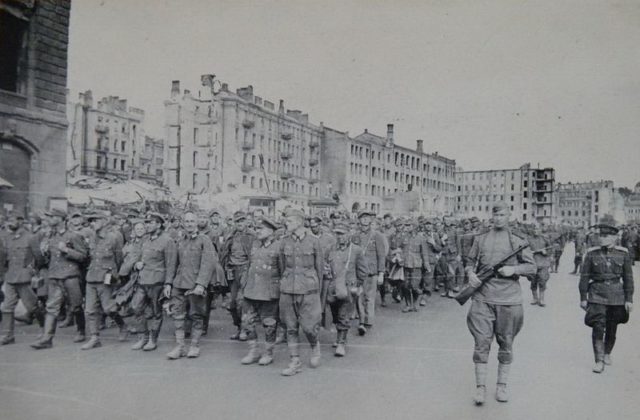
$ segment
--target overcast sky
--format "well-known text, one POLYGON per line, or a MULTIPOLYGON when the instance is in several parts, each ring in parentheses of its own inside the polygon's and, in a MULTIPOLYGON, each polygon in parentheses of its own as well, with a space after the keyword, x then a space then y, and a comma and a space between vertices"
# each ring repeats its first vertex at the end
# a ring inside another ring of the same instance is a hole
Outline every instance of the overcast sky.
POLYGON ((213 73, 233 89, 252 84, 255 94, 273 102, 284 99, 286 108, 308 112, 312 121, 357 135, 365 129, 384 136, 387 123, 395 123, 396 143, 413 148, 417 139, 425 139, 425 149, 455 159, 464 170, 519 167, 524 162, 555 167, 559 182, 613 179, 617 186, 633 186, 640 178, 640 2, 593 0, 340 1, 76 0, 72 3, 69 55, 69 86, 73 100, 79 91, 93 89, 95 100, 108 94, 128 98, 129 104, 147 111, 147 134, 164 137, 164 101, 169 97, 171 80, 181 80, 181 89, 200 90, 200 74, 213 73))

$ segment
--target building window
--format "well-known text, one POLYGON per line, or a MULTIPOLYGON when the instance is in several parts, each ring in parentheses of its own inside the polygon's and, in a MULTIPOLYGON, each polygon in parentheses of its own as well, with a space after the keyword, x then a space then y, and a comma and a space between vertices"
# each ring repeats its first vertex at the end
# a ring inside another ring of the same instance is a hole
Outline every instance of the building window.
POLYGON ((197 184, 197 175, 195 172, 192 176, 192 188, 195 189, 197 184))
POLYGON ((193 154, 193 167, 196 168, 197 162, 197 151, 194 151, 193 154))
POLYGON ((27 39, 28 27, 28 22, 18 18, 0 9, 0 58, 0 89, 21 94, 25 94, 26 82, 27 39))
POLYGON ((125 160, 121 160, 121 166, 120 164, 121 168, 120 167, 121 171, 124 171, 125 169, 125 160))
POLYGON ((125 141, 121 141, 121 152, 125 152, 126 150, 125 151, 126 147, 126 143, 125 141))

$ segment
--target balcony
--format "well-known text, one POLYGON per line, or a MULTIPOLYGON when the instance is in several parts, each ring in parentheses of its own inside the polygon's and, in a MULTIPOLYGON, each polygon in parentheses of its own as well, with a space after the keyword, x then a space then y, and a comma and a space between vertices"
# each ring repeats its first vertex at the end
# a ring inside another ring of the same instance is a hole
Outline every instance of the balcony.
POLYGON ((252 171, 256 168, 253 166, 245 163, 241 165, 241 171, 247 173, 252 171))
POLYGON ((246 140, 241 142, 241 146, 242 150, 252 150, 254 147, 254 143, 251 141, 246 140))
POLYGON ((250 129, 254 127, 255 125, 254 121, 249 120, 245 119, 242 123, 242 124, 245 129, 250 129))
POLYGON ((318 164, 319 163, 317 158, 313 158, 309 160, 309 165, 312 166, 317 166, 318 164))
POLYGON ((319 142, 317 140, 313 140, 309 142, 309 147, 312 149, 319 147, 319 142))
POLYGON ((99 133, 105 134, 109 132, 109 127, 105 125, 101 124, 97 124, 99 125, 96 125, 95 130, 98 134, 99 133))
POLYGON ((289 152, 281 152, 280 155, 281 159, 286 160, 290 159, 292 156, 293 155, 289 152))
POLYGON ((291 133, 282 133, 281 136, 282 139, 287 141, 291 140, 293 136, 292 135, 291 133))
POLYGON ((280 178, 284 180, 287 180, 291 178, 292 176, 293 175, 289 172, 283 172, 280 174, 280 178))
POLYGON ((319 181, 320 180, 316 177, 313 177, 308 180, 309 184, 317 184, 319 181))

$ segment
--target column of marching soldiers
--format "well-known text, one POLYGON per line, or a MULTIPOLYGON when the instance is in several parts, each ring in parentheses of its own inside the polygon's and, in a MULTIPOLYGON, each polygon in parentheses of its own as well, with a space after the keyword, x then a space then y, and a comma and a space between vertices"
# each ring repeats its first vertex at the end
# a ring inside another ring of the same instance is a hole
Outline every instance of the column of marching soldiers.
MULTIPOLYGON (((337 212, 328 217, 308 217, 300 210, 288 207, 277 221, 258 211, 247 213, 239 211, 225 218, 217 210, 205 215, 189 210, 172 215, 124 209, 118 212, 90 211, 69 213, 54 209, 41 216, 0 216, 0 273, 4 286, 2 346, 14 343, 16 319, 29 324, 38 322, 42 333, 30 347, 37 349, 52 348, 56 327, 76 327, 75 341, 84 351, 102 346, 100 332, 109 325, 118 326, 118 341, 126 341, 132 332, 137 336, 131 350, 153 351, 158 347, 158 337, 165 318, 173 320, 176 344, 167 355, 168 359, 195 358, 200 354, 201 337, 207 334, 210 312, 218 305, 228 310, 236 330, 231 339, 248 342, 248 353, 240 363, 267 365, 272 364, 275 345, 286 342, 291 360, 281 375, 290 376, 301 371, 299 336, 300 329, 311 347, 309 366, 316 367, 322 362, 318 333, 330 317, 336 331, 335 356, 345 356, 348 333, 357 318, 357 335, 364 336, 374 325, 378 292, 382 308, 397 302, 408 315, 427 305, 433 293, 453 299, 475 274, 467 269, 476 263, 470 253, 477 237, 493 229, 491 220, 384 216, 380 219, 365 211, 353 215, 337 212), (258 326, 263 326, 264 346, 258 344, 258 326), (20 300, 25 309, 20 314, 15 310, 20 300)), ((599 246, 597 232, 554 226, 543 227, 510 222, 510 232, 528 242, 536 266, 525 273, 531 284, 532 304, 544 307, 548 272, 556 272, 566 241, 575 241, 574 274, 578 273, 588 247, 599 246)), ((639 247, 637 225, 625 227, 621 240, 636 259, 639 247)))

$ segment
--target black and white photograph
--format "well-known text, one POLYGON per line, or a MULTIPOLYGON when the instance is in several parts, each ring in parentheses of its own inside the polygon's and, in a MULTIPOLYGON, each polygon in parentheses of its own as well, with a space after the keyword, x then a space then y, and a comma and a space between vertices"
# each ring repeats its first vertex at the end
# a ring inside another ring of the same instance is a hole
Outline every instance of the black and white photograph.
POLYGON ((633 310, 640 255, 640 0, 0 0, 0 420, 170 420, 177 419, 432 420, 640 419, 640 325, 633 310))

